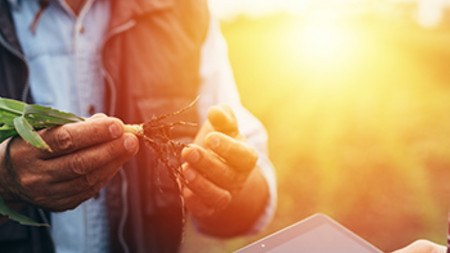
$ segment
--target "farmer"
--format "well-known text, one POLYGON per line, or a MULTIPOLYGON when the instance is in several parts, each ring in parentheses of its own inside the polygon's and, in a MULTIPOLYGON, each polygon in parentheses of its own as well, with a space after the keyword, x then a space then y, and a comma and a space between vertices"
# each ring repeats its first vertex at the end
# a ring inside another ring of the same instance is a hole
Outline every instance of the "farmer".
POLYGON ((0 0, 0 96, 53 107, 85 117, 86 121, 40 131, 41 136, 54 149, 52 153, 34 148, 19 138, 12 138, 0 144, 0 194, 9 206, 39 222, 51 223, 51 228, 23 226, 4 217, 0 217, 0 252, 176 252, 181 244, 183 221, 183 205, 179 194, 184 195, 184 205, 200 231, 214 236, 229 237, 258 231, 268 222, 274 210, 275 196, 275 181, 272 167, 266 153, 266 134, 261 124, 241 106, 227 57, 227 49, 217 24, 209 14, 205 0, 172 0, 0 0), (201 98, 195 107, 172 120, 198 123, 200 127, 174 127, 172 137, 189 145, 182 150, 184 176, 187 182, 182 193, 166 164, 157 159, 161 151, 147 147, 132 134, 124 133, 124 123, 139 123, 149 121, 153 116, 176 111, 194 101, 197 96, 201 98))

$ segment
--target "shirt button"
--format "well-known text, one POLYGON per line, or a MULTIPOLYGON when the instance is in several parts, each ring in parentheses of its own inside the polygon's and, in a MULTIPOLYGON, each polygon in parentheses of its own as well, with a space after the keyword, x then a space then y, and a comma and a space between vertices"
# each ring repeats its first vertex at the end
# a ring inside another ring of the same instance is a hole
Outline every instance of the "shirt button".
POLYGON ((90 104, 90 106, 89 104, 87 108, 87 112, 90 116, 91 115, 95 114, 96 110, 94 105, 90 104))

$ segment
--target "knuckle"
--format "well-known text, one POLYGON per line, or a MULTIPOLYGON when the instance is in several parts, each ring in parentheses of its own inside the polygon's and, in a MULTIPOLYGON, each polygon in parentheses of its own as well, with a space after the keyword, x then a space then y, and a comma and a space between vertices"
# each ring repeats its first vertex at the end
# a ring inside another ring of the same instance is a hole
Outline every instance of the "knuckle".
POLYGON ((37 176, 33 176, 29 175, 31 176, 23 176, 19 178, 18 179, 19 184, 18 189, 20 192, 25 193, 28 195, 33 195, 42 190, 41 183, 42 183, 39 177, 37 176))
POLYGON ((206 184, 202 184, 199 188, 199 189, 202 193, 204 201, 209 203, 215 206, 222 201, 222 194, 218 190, 213 188, 213 186, 206 184))
POLYGON ((60 151, 68 151, 73 149, 74 147, 73 137, 69 130, 66 127, 62 126, 59 129, 59 131, 56 131, 56 148, 60 151))
POLYGON ((88 170, 88 166, 85 158, 82 156, 76 153, 72 155, 72 156, 69 163, 69 167, 75 174, 80 175, 84 175, 86 174, 88 170))
POLYGON ((231 199, 230 195, 226 193, 222 193, 217 199, 216 204, 217 207, 221 209, 225 207, 229 203, 231 199))
POLYGON ((119 157, 126 154, 124 153, 126 152, 118 152, 118 145, 115 145, 111 144, 111 146, 110 144, 106 150, 105 154, 105 158, 112 159, 119 157))
POLYGON ((96 181, 97 181, 95 178, 90 175, 85 175, 84 178, 85 186, 89 187, 88 192, 90 195, 92 191, 94 191, 96 190, 92 187, 96 185, 96 181))
POLYGON ((19 181, 20 186, 22 186, 22 188, 27 189, 33 186, 34 184, 34 179, 30 177, 19 177, 18 181, 19 181))
POLYGON ((245 164, 247 168, 252 169, 256 164, 258 159, 258 155, 254 149, 250 147, 249 148, 249 152, 247 158, 245 160, 245 164))

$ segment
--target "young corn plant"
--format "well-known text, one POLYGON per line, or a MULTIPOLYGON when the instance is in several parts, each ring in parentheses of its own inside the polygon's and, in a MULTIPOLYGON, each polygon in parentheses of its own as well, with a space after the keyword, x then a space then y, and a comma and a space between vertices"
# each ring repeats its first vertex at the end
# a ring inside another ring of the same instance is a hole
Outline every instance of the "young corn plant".
MULTIPOLYGON (((41 138, 37 131, 41 129, 60 126, 66 124, 84 121, 84 119, 71 113, 63 112, 52 108, 34 104, 27 104, 16 100, 0 98, 0 143, 11 137, 19 135, 25 141, 37 148, 52 151, 51 147, 41 138)), ((150 121, 140 124, 128 124, 124 126, 124 131, 133 133, 143 139, 146 144, 157 152, 159 162, 163 163, 170 170, 172 178, 177 182, 181 193, 184 180, 181 171, 181 166, 182 162, 180 153, 185 144, 171 139, 169 136, 170 129, 177 126, 197 126, 193 123, 180 121, 174 122, 166 122, 164 120, 182 113, 188 110, 194 106, 198 100, 198 96, 192 103, 181 109, 172 113, 152 117, 150 121)), ((0 195, 0 215, 4 215, 17 222, 24 225, 39 226, 48 226, 48 224, 38 223, 27 217, 9 208, 0 195)), ((180 197, 183 203, 182 194, 180 197)))

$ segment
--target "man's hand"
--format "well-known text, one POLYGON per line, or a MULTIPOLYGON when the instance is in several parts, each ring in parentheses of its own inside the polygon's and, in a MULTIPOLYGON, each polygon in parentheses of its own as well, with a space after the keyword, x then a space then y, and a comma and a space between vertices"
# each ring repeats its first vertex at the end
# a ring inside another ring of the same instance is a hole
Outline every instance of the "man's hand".
POLYGON ((406 247, 398 250, 392 253, 445 253, 446 251, 446 247, 436 244, 427 240, 418 240, 414 242, 406 247))
POLYGON ((229 236, 247 231, 263 211, 268 199, 268 187, 265 179, 256 165, 258 157, 256 151, 248 145, 245 139, 239 132, 236 118, 228 106, 213 106, 208 112, 208 120, 204 125, 197 136, 194 144, 189 146, 183 150, 182 155, 186 162, 183 166, 183 173, 188 184, 184 189, 185 203, 192 216, 196 218, 198 224, 203 230, 216 235, 229 236))
POLYGON ((81 203, 95 195, 115 174, 122 165, 138 151, 138 141, 135 135, 123 132, 123 124, 120 120, 102 115, 96 115, 83 122, 67 124, 59 127, 44 130, 40 132, 41 136, 50 146, 53 152, 36 149, 18 137, 4 142, 0 146, 0 195, 8 202, 27 202, 51 211, 61 211, 75 208, 81 203))

